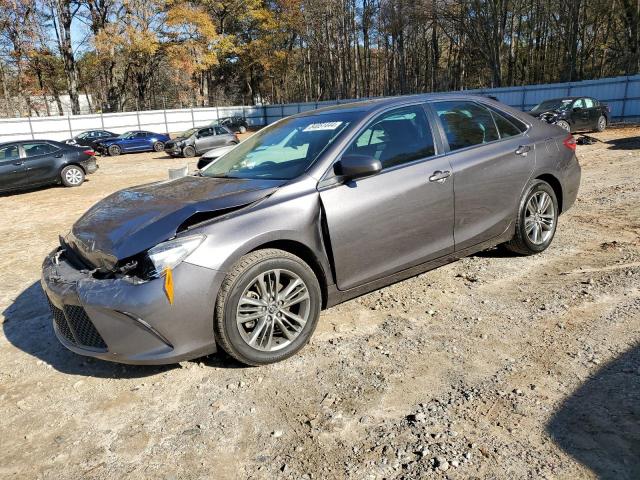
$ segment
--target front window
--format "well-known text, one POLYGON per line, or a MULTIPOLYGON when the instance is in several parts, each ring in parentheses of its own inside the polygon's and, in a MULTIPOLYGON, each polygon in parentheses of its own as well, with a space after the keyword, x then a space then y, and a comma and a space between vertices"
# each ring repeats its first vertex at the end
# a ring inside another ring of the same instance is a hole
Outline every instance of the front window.
POLYGON ((394 110, 384 114, 358 136, 344 154, 352 154, 365 155, 379 160, 384 168, 388 168, 435 155, 435 150, 432 133, 422 105, 415 105, 394 110))
POLYGON ((300 175, 310 167, 325 149, 333 143, 358 116, 354 113, 333 113, 329 114, 287 118, 254 134, 201 172, 203 176, 212 177, 271 179, 292 179, 300 175))
POLYGON ((135 137, 136 133, 137 132, 131 131, 127 132, 126 132, 120 135, 120 138, 125 139, 127 139, 135 137))

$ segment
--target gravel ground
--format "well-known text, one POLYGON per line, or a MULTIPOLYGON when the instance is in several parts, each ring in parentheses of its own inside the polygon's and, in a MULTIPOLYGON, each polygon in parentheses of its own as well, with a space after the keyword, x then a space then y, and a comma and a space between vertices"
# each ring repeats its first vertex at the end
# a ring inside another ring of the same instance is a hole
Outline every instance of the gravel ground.
POLYGON ((0 317, 3 323, 0 338, 0 478, 281 478, 304 479, 335 478, 640 478, 640 128, 608 129, 595 145, 577 147, 584 178, 575 208, 562 216, 554 244, 540 256, 521 258, 488 251, 327 310, 310 344, 296 358, 264 368, 243 368, 221 354, 169 367, 131 367, 87 359, 68 352, 55 341, 46 304, 38 283, 41 260, 84 210, 107 194, 126 186, 166 178, 168 169, 186 164, 184 159, 170 159, 161 154, 140 154, 100 159, 100 170, 78 189, 50 188, 0 197, 4 234, 0 239, 0 317))

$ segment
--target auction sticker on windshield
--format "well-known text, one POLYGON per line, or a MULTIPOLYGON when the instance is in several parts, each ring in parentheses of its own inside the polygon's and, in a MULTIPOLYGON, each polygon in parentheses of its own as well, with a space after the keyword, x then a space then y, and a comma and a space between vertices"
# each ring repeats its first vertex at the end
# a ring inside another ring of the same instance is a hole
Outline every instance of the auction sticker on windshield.
POLYGON ((304 132, 323 130, 334 130, 340 126, 344 122, 339 121, 335 122, 312 123, 303 129, 304 132))

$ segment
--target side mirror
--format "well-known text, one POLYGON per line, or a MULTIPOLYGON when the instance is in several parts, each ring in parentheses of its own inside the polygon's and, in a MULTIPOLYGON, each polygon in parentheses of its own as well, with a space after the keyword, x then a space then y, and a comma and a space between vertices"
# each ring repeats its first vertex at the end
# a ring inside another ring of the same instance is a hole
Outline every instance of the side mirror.
POLYGON ((382 169, 381 162, 367 155, 351 154, 342 157, 334 166, 334 170, 337 175, 341 175, 347 179, 352 179, 371 175, 379 173, 382 169))

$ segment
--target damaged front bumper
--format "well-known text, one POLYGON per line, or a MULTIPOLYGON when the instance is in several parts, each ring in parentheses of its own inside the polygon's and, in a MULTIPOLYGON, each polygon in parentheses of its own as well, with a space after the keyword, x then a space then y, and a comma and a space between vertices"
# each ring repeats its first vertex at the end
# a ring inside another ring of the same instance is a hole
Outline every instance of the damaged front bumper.
POLYGON ((225 275, 221 272, 183 262, 173 270, 174 303, 170 304, 164 291, 162 278, 136 284, 125 278, 96 278, 91 272, 77 268, 65 256, 65 250, 58 248, 44 260, 41 283, 51 307, 55 334, 65 347, 76 353, 117 362, 133 364, 167 364, 195 358, 216 352, 216 345, 213 330, 213 315, 218 289, 225 275))

